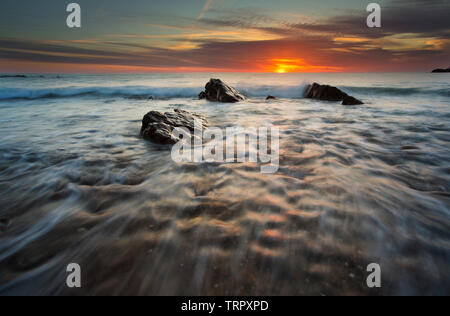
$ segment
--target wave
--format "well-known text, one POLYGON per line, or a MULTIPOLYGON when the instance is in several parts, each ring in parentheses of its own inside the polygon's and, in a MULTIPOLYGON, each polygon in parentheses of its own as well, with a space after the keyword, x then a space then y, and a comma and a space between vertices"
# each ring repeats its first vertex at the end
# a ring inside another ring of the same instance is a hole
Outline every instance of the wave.
MULTIPOLYGON (((145 99, 150 97, 163 99, 172 98, 197 98, 200 91, 203 91, 203 87, 165 87, 125 86, 111 87, 94 86, 90 87, 67 87, 38 89, 20 88, 0 88, 0 100, 11 100, 18 99, 31 100, 49 98, 63 98, 83 96, 116 97, 145 99)), ((239 85, 235 87, 249 98, 264 98, 269 95, 273 95, 279 98, 302 99, 307 84, 293 86, 279 86, 263 85, 257 86, 239 85)), ((448 89, 437 89, 433 90, 424 88, 406 88, 384 87, 367 87, 344 86, 339 87, 346 92, 358 94, 375 95, 407 96, 417 94, 436 95, 450 97, 450 92, 448 89)))
POLYGON ((0 100, 23 99, 30 100, 48 98, 62 98, 84 96, 122 97, 133 98, 147 98, 151 96, 158 98, 192 97, 196 97, 202 88, 197 88, 187 87, 183 88, 161 87, 156 88, 142 87, 131 87, 127 86, 125 87, 68 87, 60 88, 38 89, 14 88, 0 88, 0 100))
MULTIPOLYGON (((151 96, 155 98, 196 98, 200 92, 204 90, 202 86, 196 87, 181 87, 177 88, 169 87, 155 87, 133 86, 111 87, 100 87, 67 87, 39 89, 17 88, 0 88, 0 100, 7 100, 20 99, 31 100, 47 98, 62 98, 84 96, 119 97, 132 98, 148 98, 151 96)), ((305 84, 300 86, 261 86, 249 87, 243 86, 238 88, 242 93, 248 97, 265 97, 270 94, 274 94, 278 97, 283 98, 302 98, 305 87, 305 84)))

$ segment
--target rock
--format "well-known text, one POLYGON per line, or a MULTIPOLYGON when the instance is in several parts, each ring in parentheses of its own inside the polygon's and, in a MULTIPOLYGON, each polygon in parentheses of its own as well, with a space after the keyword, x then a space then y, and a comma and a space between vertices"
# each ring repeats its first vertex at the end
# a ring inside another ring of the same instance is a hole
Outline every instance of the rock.
POLYGON ((233 87, 229 86, 219 79, 210 79, 210 81, 206 84, 204 92, 200 93, 199 97, 200 99, 205 98, 209 101, 216 102, 233 103, 245 100, 245 97, 241 94, 233 87))
POLYGON ((359 105, 364 104, 363 102, 351 96, 349 96, 347 95, 344 99, 342 103, 342 105, 359 105))
POLYGON ((147 100, 154 100, 155 99, 154 96, 150 95, 152 96, 149 96, 147 100))
POLYGON ((433 73, 450 73, 450 67, 447 69, 436 69, 431 72, 433 73))
POLYGON ((189 131, 193 132, 195 127, 195 120, 199 121, 202 129, 206 128, 208 124, 207 120, 201 115, 182 110, 176 109, 172 112, 163 113, 158 111, 151 111, 144 116, 140 133, 142 138, 161 144, 174 144, 181 140, 174 136, 172 132, 177 127, 187 128, 189 131))
POLYGON ((267 96, 266 100, 276 100, 277 98, 271 95, 267 96))
POLYGON ((307 98, 328 101, 343 101, 342 105, 355 105, 364 104, 363 102, 349 95, 337 88, 329 85, 321 85, 317 83, 314 83, 308 87, 305 92, 305 97, 307 98))
POLYGON ((206 99, 206 92, 201 92, 198 97, 200 101, 201 100, 206 99))
POLYGON ((348 95, 337 88, 327 85, 321 85, 317 83, 312 83, 314 84, 310 85, 306 92, 306 98, 316 99, 330 101, 341 101, 348 95))

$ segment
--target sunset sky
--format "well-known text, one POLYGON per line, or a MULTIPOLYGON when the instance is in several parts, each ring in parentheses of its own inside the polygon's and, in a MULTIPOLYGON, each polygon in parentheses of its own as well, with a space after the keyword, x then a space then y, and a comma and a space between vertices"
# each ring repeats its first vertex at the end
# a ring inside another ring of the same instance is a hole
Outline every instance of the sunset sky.
POLYGON ((82 28, 73 30, 66 26, 66 6, 73 1, 51 0, 0 0, 0 72, 28 73, 107 72, 233 71, 238 72, 370 72, 393 71, 429 71, 434 68, 450 66, 450 0, 377 0, 382 8, 382 28, 368 28, 366 6, 372 1, 350 0, 158 0, 77 0, 82 9, 82 28))

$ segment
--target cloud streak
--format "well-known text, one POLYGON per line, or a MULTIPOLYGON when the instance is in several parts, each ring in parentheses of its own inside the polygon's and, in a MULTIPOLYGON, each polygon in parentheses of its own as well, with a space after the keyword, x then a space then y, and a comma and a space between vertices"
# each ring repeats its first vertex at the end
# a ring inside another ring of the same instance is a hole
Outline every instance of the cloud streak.
POLYGON ((211 7, 213 0, 206 0, 206 1, 202 9, 200 14, 199 15, 196 20, 197 20, 197 21, 202 19, 210 7, 211 7))

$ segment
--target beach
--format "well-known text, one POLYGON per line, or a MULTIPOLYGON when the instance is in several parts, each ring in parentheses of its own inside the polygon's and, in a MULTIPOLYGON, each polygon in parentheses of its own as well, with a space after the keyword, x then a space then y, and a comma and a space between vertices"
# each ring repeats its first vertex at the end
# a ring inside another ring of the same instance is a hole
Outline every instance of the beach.
POLYGON ((254 74, 250 73, 111 74, 103 75, 43 74, 0 78, 0 295, 85 295, 419 295, 450 294, 450 108, 450 78, 445 74, 406 73, 254 74), (210 125, 223 129, 239 125, 248 128, 270 124, 280 130, 279 167, 275 174, 263 174, 256 163, 177 163, 172 160, 170 147, 142 139, 140 132, 143 116, 151 110, 165 112, 175 109, 199 113, 208 119, 210 125), (364 105, 344 106, 339 103, 305 99, 303 92, 313 82, 333 85, 364 101, 364 105), (221 78, 245 95, 246 100, 235 103, 218 103, 197 99, 209 78, 221 78), (66 265, 78 263, 82 270, 82 288, 74 290, 66 287, 66 265), (375 289, 366 287, 367 267, 371 262, 381 265, 383 287, 375 289), (265 100, 270 94, 277 99, 265 100))

